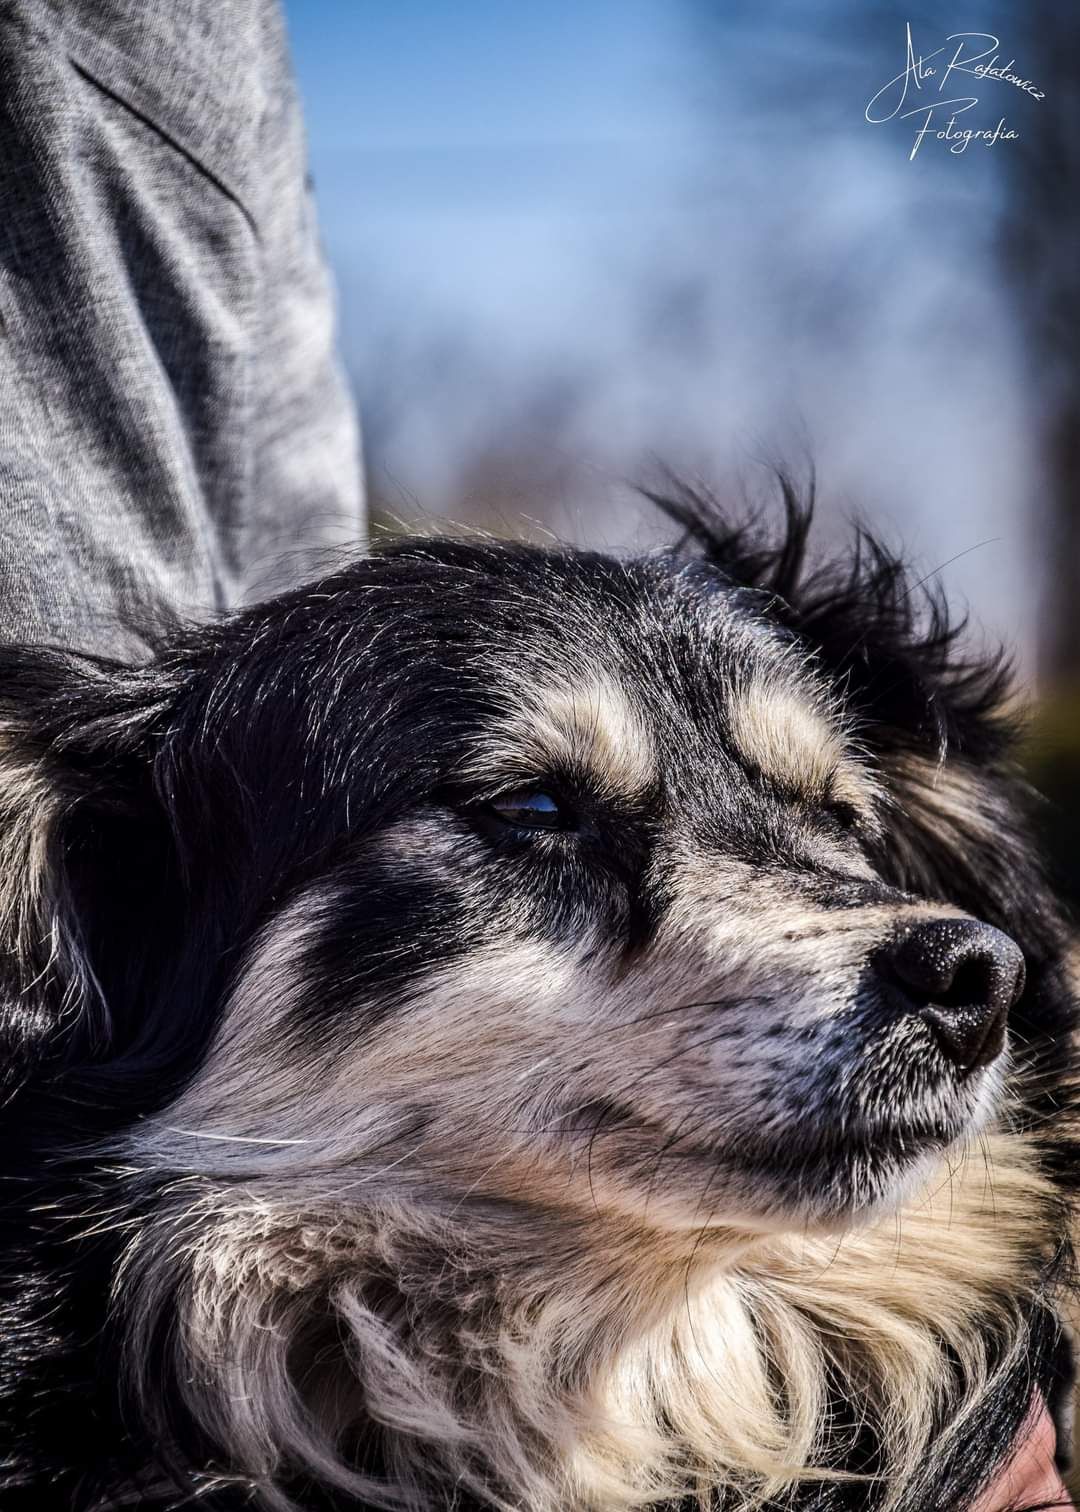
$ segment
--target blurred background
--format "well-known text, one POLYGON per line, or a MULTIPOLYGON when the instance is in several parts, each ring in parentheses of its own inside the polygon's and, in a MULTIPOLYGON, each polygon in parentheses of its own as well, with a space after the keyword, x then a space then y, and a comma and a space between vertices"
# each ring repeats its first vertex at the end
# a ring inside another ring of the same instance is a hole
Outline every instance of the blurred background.
POLYGON ((760 496, 770 462, 818 473, 824 542, 854 517, 867 520, 970 609, 980 633, 1010 646, 1035 710, 1029 769, 1052 801, 1045 820, 1067 883, 1080 896, 1080 21, 1075 0, 895 5, 885 0, 547 0, 543 6, 480 0, 286 0, 325 244, 337 279, 343 349, 364 422, 368 494, 374 522, 393 528, 445 518, 499 532, 617 546, 655 544, 663 531, 633 489, 670 466, 741 500, 760 496), (997 140, 937 137, 951 131, 1002 129, 997 140), (907 74, 909 24, 914 55, 936 73, 907 74))

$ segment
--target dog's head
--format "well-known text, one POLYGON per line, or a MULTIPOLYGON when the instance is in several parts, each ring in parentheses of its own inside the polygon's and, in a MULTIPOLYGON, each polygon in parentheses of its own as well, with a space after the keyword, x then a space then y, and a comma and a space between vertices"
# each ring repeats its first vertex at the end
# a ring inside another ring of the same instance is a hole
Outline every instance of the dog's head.
MULTIPOLYGON (((22 1227, 2 1275, 14 1301, 24 1376, 29 1408, 12 1407, 27 1478, 54 1464, 107 1499, 164 1458, 172 1484, 204 1492, 225 1474, 282 1508, 290 1478, 313 1479, 369 1506, 513 1505, 535 1510, 648 1505, 720 1483, 747 1486, 754 1505, 800 1478, 799 1465, 888 1465, 895 1500, 974 1400, 990 1463, 1026 1413, 1036 1348, 1028 1319, 1063 1227, 1050 1184, 1063 1058, 1056 1042, 1074 1013, 1063 974, 1064 933, 1039 865, 996 663, 965 660, 942 611, 869 541, 840 566, 803 569, 808 516, 791 501, 781 539, 725 528, 708 502, 687 494, 665 504, 685 528, 679 548, 628 562, 589 552, 448 541, 407 541, 214 627, 170 636, 148 664, 133 668, 29 648, 1 652, 0 1028, 6 1170, 40 1245, 29 1284, 22 1227), (1007 1101, 1011 1133, 991 1179, 993 1210, 961 1179, 945 1235, 926 1203, 933 1169, 993 1120, 1007 1101), (115 1392, 114 1343, 131 1398, 104 1461, 91 1421, 82 1449, 66 1451, 69 1377, 93 1380, 100 1413, 115 1392), (924 1180, 900 1253, 889 1210, 924 1180), (879 1450, 853 1449, 844 1413, 876 1432, 879 1450)), ((968 1452, 941 1505, 960 1505, 982 1471, 968 1452)))
POLYGON ((997 667, 964 663, 937 608, 924 615, 896 563, 870 544, 842 570, 802 571, 806 517, 792 506, 785 539, 771 546, 717 525, 706 504, 687 495, 669 506, 688 529, 682 549, 626 562, 587 552, 441 541, 401 543, 303 590, 168 646, 136 671, 35 652, 7 653, 3 673, 9 731, 8 928, 32 980, 12 981, 6 1010, 28 1062, 32 1042, 53 1086, 95 1087, 77 1100, 141 1116, 130 1146, 159 1169, 286 1187, 311 1199, 413 1200, 435 1211, 502 1202, 627 1214, 672 1232, 848 1222, 900 1197, 952 1143, 981 1129, 1002 1099, 1010 1067, 1057 1027, 1057 926, 1027 831, 1023 788, 1008 769, 1009 733, 997 667))

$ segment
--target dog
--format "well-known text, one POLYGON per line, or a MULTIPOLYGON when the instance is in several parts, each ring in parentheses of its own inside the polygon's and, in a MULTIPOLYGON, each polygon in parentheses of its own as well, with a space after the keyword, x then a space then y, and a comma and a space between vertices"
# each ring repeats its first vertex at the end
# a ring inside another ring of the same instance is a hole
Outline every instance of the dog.
POLYGON ((1040 858, 1033 800, 1012 764, 1016 729, 1001 659, 969 656, 940 599, 865 533, 839 561, 810 562, 810 508, 785 481, 782 528, 730 523, 709 494, 685 487, 656 500, 682 529, 677 545, 634 558, 472 539, 405 539, 211 626, 173 629, 135 666, 33 646, 0 650, 3 1208, 0 1248, 0 1485, 4 1509, 227 1508, 593 1512, 760 1508, 956 1512, 972 1504, 1014 1443, 1037 1391, 1054 1404, 1065 1390, 1077 1165, 1069 931, 1040 858))

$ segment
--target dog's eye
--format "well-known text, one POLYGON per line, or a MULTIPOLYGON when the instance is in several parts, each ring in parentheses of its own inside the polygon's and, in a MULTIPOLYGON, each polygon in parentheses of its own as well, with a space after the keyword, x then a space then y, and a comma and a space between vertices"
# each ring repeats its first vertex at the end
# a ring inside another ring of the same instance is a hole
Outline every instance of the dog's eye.
POLYGON ((572 811, 549 792, 541 789, 520 789, 491 800, 486 806, 487 812, 508 825, 519 829, 548 831, 572 829, 576 827, 576 817, 572 811))

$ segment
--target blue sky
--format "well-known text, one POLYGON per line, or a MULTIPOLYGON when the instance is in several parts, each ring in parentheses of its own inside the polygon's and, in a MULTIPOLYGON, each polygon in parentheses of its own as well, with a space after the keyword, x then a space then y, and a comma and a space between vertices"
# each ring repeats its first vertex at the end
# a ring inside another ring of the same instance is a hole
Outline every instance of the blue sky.
POLYGON ((546 5, 400 0, 385 5, 366 0, 289 0, 287 13, 297 70, 304 88, 311 144, 316 155, 332 147, 371 149, 502 144, 531 145, 621 141, 648 138, 672 125, 677 96, 671 87, 679 60, 679 8, 652 0, 550 0, 546 5))
POLYGON ((325 239, 339 264, 381 263, 389 274, 401 263, 418 297, 430 286, 440 300, 484 286, 498 304, 500 282, 546 263, 551 232, 572 234, 583 222, 616 213, 657 179, 693 136, 693 117, 684 100, 686 59, 680 6, 659 0, 556 0, 536 7, 466 0, 454 5, 417 0, 377 6, 368 0, 294 0, 286 6, 295 60, 306 111, 310 149, 325 239))
MULTIPOLYGON (((810 452, 837 513, 866 513, 932 567, 958 556, 945 577, 993 629, 1028 644, 1033 613, 1032 438, 1013 331, 993 262, 996 160, 982 149, 960 159, 926 153, 912 165, 900 133, 862 120, 868 96, 904 63, 901 12, 837 0, 817 9, 785 0, 549 0, 543 5, 424 0, 285 0, 325 241, 339 288, 343 350, 363 405, 375 488, 421 510, 469 518, 477 458, 505 479, 505 524, 517 509, 567 535, 599 542, 638 536, 643 523, 622 482, 650 458, 662 457, 734 485, 760 457, 810 452), (535 448, 544 453, 543 491, 537 496, 535 448), (523 451, 534 476, 519 478, 523 451)), ((924 11, 925 47, 941 43, 924 11)))

